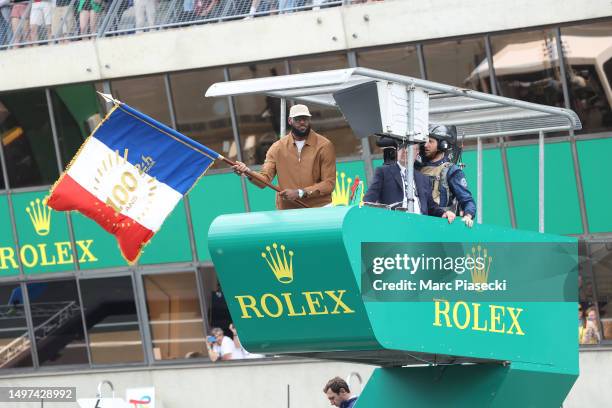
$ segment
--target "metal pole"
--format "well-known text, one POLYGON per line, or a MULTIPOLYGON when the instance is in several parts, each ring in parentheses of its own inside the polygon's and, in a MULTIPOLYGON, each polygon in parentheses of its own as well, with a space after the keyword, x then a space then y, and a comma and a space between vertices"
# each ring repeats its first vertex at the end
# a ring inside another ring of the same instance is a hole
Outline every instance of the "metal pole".
POLYGON ((417 55, 419 63, 420 73, 420 77, 423 79, 427 79, 426 63, 425 61, 422 43, 421 45, 420 43, 416 45, 417 55))
POLYGON ((538 149, 539 153, 538 164, 538 189, 539 205, 538 209, 539 227, 539 232, 543 233, 545 229, 544 220, 545 220, 544 207, 545 200, 544 193, 544 173, 545 169, 544 162, 545 158, 544 149, 544 132, 540 130, 539 135, 539 144, 538 149))
MULTIPOLYGON (((370 146, 370 142, 369 138, 361 138, 360 142, 362 149, 362 159, 364 163, 366 175, 366 181, 369 182, 372 180, 374 172, 372 162, 372 156, 370 146)), ((358 66, 358 60, 355 51, 351 51, 347 53, 347 58, 349 67, 353 68, 358 66)))
MULTIPOLYGON (((237 122, 236 111, 234 103, 234 100, 232 96, 228 96, 227 101, 229 109, 231 123, 232 127, 234 142, 236 144, 237 156, 237 161, 244 161, 243 157, 242 146, 239 128, 237 122)), ((250 212, 250 205, 248 197, 248 190, 245 177, 240 177, 241 181, 241 186, 243 194, 243 199, 245 207, 245 212, 250 212)), ((223 71, 224 73, 224 81, 230 81, 231 79, 229 70, 226 66, 223 71)))
POLYGON ((560 77, 564 99, 564 105, 566 109, 570 109, 570 98, 566 72, 565 65, 560 28, 558 26, 555 30, 555 36, 557 52, 559 68, 560 70, 560 77))
MULTIPOLYGON (((12 233, 15 247, 15 251, 18 259, 17 264, 18 266, 20 279, 25 279, 25 274, 22 262, 19 256, 20 252, 19 236, 16 225, 14 209, 12 201, 12 194, 10 188, 10 183, 8 175, 8 171, 6 163, 2 144, 0 142, 0 165, 5 182, 7 202, 12 233)), ((30 337, 31 345, 30 349, 33 367, 35 369, 39 368, 39 362, 36 343, 33 320, 28 296, 26 283, 22 282, 19 285, 22 292, 24 311, 26 320, 28 336, 30 337)))
POLYGON ((494 65, 491 42, 489 35, 485 35, 485 48, 489 69, 489 76, 491 91, 492 94, 497 95, 498 93, 494 65))
POLYGON ((478 137, 477 142, 477 204, 477 223, 482 225, 483 193, 483 154, 482 139, 478 137))
POLYGON ((407 151, 407 155, 406 172, 408 191, 406 193, 408 209, 408 212, 414 213, 414 176, 414 162, 415 158, 413 146, 414 145, 410 144, 406 147, 407 151))
POLYGON ((280 135, 276 135, 280 138, 282 138, 287 132, 286 126, 287 124, 285 119, 287 114, 286 111, 287 106, 287 102, 285 98, 281 98, 280 103, 280 135))

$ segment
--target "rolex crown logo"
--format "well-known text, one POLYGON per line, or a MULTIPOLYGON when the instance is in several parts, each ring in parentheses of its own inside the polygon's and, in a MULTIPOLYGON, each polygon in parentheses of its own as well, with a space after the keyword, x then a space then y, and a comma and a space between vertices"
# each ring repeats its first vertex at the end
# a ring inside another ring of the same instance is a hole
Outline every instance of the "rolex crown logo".
POLYGON ((41 201, 38 197, 35 201, 30 201, 29 206, 30 207, 26 207, 26 211, 28 214, 32 223, 37 234, 41 236, 46 236, 50 231, 51 214, 51 210, 46 204, 47 200, 46 198, 41 201))
POLYGON ((475 283, 488 283, 489 273, 492 261, 492 257, 488 256, 488 252, 486 248, 482 248, 480 245, 472 247, 472 251, 466 255, 467 258, 471 258, 473 261, 473 267, 467 270, 470 270, 472 282, 475 283))
POLYGON ((293 267, 292 260, 294 252, 290 250, 286 252, 286 248, 285 245, 280 245, 280 251, 279 253, 277 243, 273 243, 271 248, 270 246, 266 246, 266 252, 262 252, 261 254, 274 274, 277 280, 282 283, 287 284, 293 282, 293 267))
POLYGON ((350 191, 352 179, 350 177, 346 178, 346 174, 342 171, 340 174, 341 181, 338 180, 338 172, 336 172, 336 179, 335 188, 332 194, 332 205, 335 206, 343 205, 346 206, 349 204, 350 195, 350 191))

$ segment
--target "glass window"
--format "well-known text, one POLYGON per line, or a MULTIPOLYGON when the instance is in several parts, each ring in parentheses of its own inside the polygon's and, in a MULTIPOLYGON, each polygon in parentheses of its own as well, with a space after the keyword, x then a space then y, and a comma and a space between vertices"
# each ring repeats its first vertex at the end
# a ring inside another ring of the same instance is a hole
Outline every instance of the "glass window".
MULTIPOLYGON (((415 46, 411 45, 403 45, 403 46, 362 51, 357 53, 358 66, 384 71, 392 73, 420 78, 421 77, 417 51, 415 46)), ((369 139, 372 154, 382 154, 382 149, 376 145, 376 137, 372 135, 369 139)))
MULTIPOLYGON (((495 72, 498 83, 498 90, 501 95, 508 97, 546 105, 564 107, 563 95, 553 30, 539 30, 491 37, 495 72)), ((483 66, 481 75, 485 75, 483 66)))
POLYGON ((358 66, 362 67, 375 69, 387 72, 421 78, 416 46, 410 45, 403 45, 403 46, 387 48, 379 48, 371 50, 361 51, 357 53, 358 66))
POLYGON ((131 277, 127 276, 120 277, 85 279, 80 280, 80 284, 91 355, 92 364, 104 364, 142 362, 144 358, 140 330, 131 277))
MULTIPOLYGON (((594 243, 590 244, 590 258, 592 263, 593 271, 596 283, 598 312, 602 330, 601 335, 603 341, 612 341, 612 241, 601 243, 594 243)), ((587 319, 590 317, 587 315, 587 319)))
MULTIPOLYGON (((338 109, 310 104, 309 109, 312 115, 311 125, 313 130, 326 137, 333 142, 336 152, 337 157, 361 155, 361 143, 353 134, 349 126, 338 109)), ((348 68, 348 62, 345 54, 337 54, 337 55, 302 58, 290 61, 291 73, 294 74, 337 69, 348 68)))
MULTIPOLYGON (((264 162, 266 153, 269 148, 280 137, 280 98, 258 95, 245 95, 234 98, 237 118, 243 151, 243 161, 248 164, 260 164, 264 162)), ((285 74, 284 62, 272 62, 240 66, 231 68, 230 73, 231 80, 240 80, 273 76, 285 74)), ((233 152, 230 151, 230 157, 233 152)))
POLYGON ((51 89, 53 108, 60 150, 64 168, 68 164, 84 141, 101 121, 104 114, 102 110, 101 105, 96 93, 96 87, 92 84, 82 84, 78 85, 67 85, 51 89))
POLYGON ((483 38, 469 38, 424 45, 423 49, 427 74, 429 80, 459 87, 469 88, 488 93, 490 92, 490 88, 488 66, 486 60, 485 46, 483 38))
POLYGON ((25 187, 39 185, 51 184, 58 178, 58 171, 49 117, 48 106, 44 90, 31 90, 8 93, 0 95, 0 132, 8 173, 11 188, 25 187))
POLYGON ((563 47, 565 59, 571 107, 580 117, 582 124, 582 133, 610 130, 612 126, 612 57, 609 52, 612 42, 612 21, 567 27, 561 30, 563 47))
POLYGON ((0 369, 32 366, 31 351, 31 342, 28 334, 22 295, 21 289, 18 283, 0 285, 0 320, 0 369))
POLYGON ((153 352, 155 360, 169 360, 208 356, 205 343, 202 317, 195 276, 194 272, 183 272, 180 273, 147 275, 143 277, 148 315, 153 345, 153 352))
POLYGON ((111 88, 114 97, 119 100, 146 114, 156 120, 166 125, 171 126, 171 122, 163 75, 117 80, 111 81, 111 88))
POLYGON ((41 366, 49 366, 71 364, 88 364, 86 345, 84 339, 82 318, 76 283, 75 279, 67 280, 28 283, 27 287, 32 313, 39 362, 41 366))
POLYGON ((215 271, 213 268, 206 268, 199 271, 201 275, 204 288, 204 293, 203 295, 208 315, 208 322, 210 327, 221 327, 226 333, 230 333, 229 326, 232 321, 226 301, 215 271))
POLYGON ((237 160, 237 153, 234 141, 228 102, 228 98, 224 97, 207 98, 203 97, 203 92, 214 83, 224 81, 223 71, 219 69, 207 70, 170 74, 170 79, 178 131, 233 160, 237 160))

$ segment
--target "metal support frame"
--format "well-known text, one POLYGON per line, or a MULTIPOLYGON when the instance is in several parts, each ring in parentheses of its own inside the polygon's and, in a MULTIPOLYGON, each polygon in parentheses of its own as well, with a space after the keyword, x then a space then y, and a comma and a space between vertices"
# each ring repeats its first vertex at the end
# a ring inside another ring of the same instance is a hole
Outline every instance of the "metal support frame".
MULTIPOLYGON (((362 149, 362 159, 364 162, 366 176, 366 180, 368 183, 372 180, 374 172, 372 160, 372 154, 371 152, 369 138, 360 140, 362 149)), ((349 67, 353 68, 358 67, 358 60, 355 51, 351 51, 347 53, 347 58, 349 67)))
POLYGON ((478 224, 482 224, 483 216, 482 214, 483 208, 483 152, 482 139, 478 137, 477 142, 477 193, 478 191, 476 206, 476 221, 478 224))
MULTIPOLYGON (((234 141, 236 145, 237 154, 237 158, 239 161, 243 161, 242 146, 239 127, 237 121, 236 109, 235 107, 234 100, 232 96, 228 96, 227 98, 234 141)), ((246 212, 251 212, 249 199, 248 190, 245 177, 240 177, 244 203, 246 212)), ((224 76, 224 81, 230 81, 231 78, 229 70, 226 66, 223 70, 224 76)))
MULTIPOLYGON (((55 120, 52 97, 50 89, 46 87, 45 91, 51 128, 57 167, 58 165, 58 174, 62 175, 63 168, 58 136, 58 132, 55 120)), ((81 320, 88 362, 91 367, 92 362, 88 330, 87 329, 86 320, 79 283, 78 275, 75 280, 75 283, 77 287, 77 296, 80 307, 81 320)), ((80 268, 78 252, 76 247, 76 243, 74 229, 70 212, 65 212, 65 214, 73 257, 74 269, 78 272, 80 268)))
MULTIPOLYGON (((20 258, 17 261, 19 272, 19 279, 23 281, 17 284, 21 287, 23 299, 23 304, 27 326, 27 330, 31 343, 30 351, 32 360, 32 365, 34 369, 40 368, 34 330, 34 325, 26 283, 24 282, 25 276, 23 265, 20 258)), ((9 216, 11 224, 11 229, 16 252, 19 256, 21 247, 19 240, 19 235, 17 229, 11 191, 7 165, 4 153, 4 146, 0 142, 0 165, 5 182, 7 202, 9 211, 9 216)))
POLYGON ((538 161, 538 218, 539 232, 543 233, 545 230, 545 213, 544 215, 545 207, 545 184, 545 162, 544 164, 545 156, 545 152, 544 131, 539 131, 539 141, 538 150, 539 154, 538 161))

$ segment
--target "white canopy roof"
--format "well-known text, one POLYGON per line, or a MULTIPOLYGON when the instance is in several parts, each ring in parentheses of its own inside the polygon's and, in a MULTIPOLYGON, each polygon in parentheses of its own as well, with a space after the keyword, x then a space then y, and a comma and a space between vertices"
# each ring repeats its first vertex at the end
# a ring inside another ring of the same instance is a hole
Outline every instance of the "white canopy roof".
POLYGON ((456 126, 465 138, 522 134, 580 129, 581 125, 578 116, 571 110, 536 104, 442 84, 406 76, 364 68, 352 68, 337 70, 215 83, 206 92, 206 97, 225 96, 234 96, 250 94, 262 94, 333 107, 338 107, 332 93, 371 81, 388 81, 421 88, 427 91, 430 96, 429 122, 456 126))

